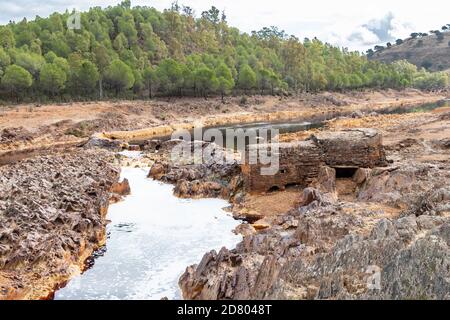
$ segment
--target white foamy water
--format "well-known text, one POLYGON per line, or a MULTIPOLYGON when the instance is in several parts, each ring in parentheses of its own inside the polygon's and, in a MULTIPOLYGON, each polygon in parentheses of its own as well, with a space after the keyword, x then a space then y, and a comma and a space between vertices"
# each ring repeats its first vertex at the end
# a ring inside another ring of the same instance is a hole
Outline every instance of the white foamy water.
POLYGON ((241 236, 236 235, 231 232, 239 223, 222 209, 229 204, 225 201, 216 199, 186 200, 176 198, 173 194, 173 187, 146 178, 147 170, 132 168, 123 168, 121 178, 128 178, 133 193, 120 203, 111 205, 108 212, 108 219, 112 221, 107 228, 109 236, 104 254, 96 258, 94 266, 82 275, 70 281, 66 287, 56 292, 55 299, 160 299, 165 296, 171 299, 181 299, 181 293, 178 286, 178 279, 188 266, 199 262, 205 253, 211 250, 219 250, 223 247, 234 248, 237 243, 242 240, 241 236))
POLYGON ((117 153, 121 155, 122 155, 131 159, 138 159, 142 158, 142 152, 140 151, 134 151, 124 150, 120 152, 117 153))

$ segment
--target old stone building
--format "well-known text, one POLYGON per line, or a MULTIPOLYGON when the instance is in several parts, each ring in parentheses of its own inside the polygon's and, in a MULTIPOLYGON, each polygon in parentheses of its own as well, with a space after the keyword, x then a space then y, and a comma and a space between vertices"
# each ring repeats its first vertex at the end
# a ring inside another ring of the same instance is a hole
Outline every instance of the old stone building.
MULTIPOLYGON (((279 171, 273 175, 263 175, 261 169, 269 165, 263 165, 260 161, 251 164, 247 157, 242 166, 245 189, 249 192, 266 192, 278 189, 283 189, 291 185, 308 186, 318 175, 321 166, 328 166, 336 169, 336 175, 344 177, 352 177, 358 168, 371 168, 386 165, 386 158, 382 143, 382 136, 376 129, 352 129, 338 132, 326 132, 311 136, 310 140, 278 144, 279 171)), ((270 145, 263 144, 248 146, 247 155, 256 150, 268 149, 270 145)))
MULTIPOLYGON (((260 163, 252 164, 247 161, 241 167, 244 178, 244 184, 247 191, 254 192, 260 192, 269 191, 272 189, 283 189, 287 186, 294 184, 308 185, 317 175, 320 166, 323 161, 321 151, 315 143, 311 141, 299 141, 290 143, 282 143, 278 144, 279 148, 277 156, 279 160, 279 171, 274 175, 265 175, 261 173, 261 169, 268 166, 260 163)), ((248 154, 257 150, 267 149, 271 146, 267 144, 260 144, 256 145, 252 145, 248 147, 248 154)))

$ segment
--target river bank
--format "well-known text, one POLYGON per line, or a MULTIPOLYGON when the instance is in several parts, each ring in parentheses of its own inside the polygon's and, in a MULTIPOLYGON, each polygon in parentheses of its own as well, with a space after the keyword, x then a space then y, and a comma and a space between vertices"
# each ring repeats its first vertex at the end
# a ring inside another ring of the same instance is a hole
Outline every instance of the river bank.
POLYGON ((437 94, 408 89, 403 91, 388 90, 384 91, 371 91, 340 93, 303 94, 299 96, 285 98, 266 96, 248 96, 244 105, 238 97, 228 98, 224 104, 219 98, 204 99, 184 98, 169 100, 92 102, 37 106, 33 105, 23 105, 0 108, 0 161, 1 165, 25 158, 29 154, 36 155, 48 153, 53 148, 79 145, 85 143, 94 133, 102 137, 129 140, 169 135, 177 129, 190 129, 195 126, 218 126, 262 121, 266 122, 298 120, 309 121, 330 119, 342 115, 347 115, 357 112, 431 103, 447 98, 445 93, 437 94))
POLYGON ((20 162, 13 165, 0 167, 0 299, 40 299, 49 297, 55 289, 83 270, 86 259, 106 241, 105 227, 107 223, 106 216, 111 197, 115 191, 120 192, 119 176, 120 172, 112 163, 111 154, 100 150, 72 150, 64 153, 42 156, 20 162))

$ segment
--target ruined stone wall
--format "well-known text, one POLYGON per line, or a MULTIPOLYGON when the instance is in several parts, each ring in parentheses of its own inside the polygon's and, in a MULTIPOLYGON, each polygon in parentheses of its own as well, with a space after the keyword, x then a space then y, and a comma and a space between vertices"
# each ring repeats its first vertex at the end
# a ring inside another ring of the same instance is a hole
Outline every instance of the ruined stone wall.
MULTIPOLYGON (((244 183, 246 190, 257 192, 261 192, 268 191, 272 188, 284 189, 288 184, 301 184, 306 187, 318 173, 322 160, 320 149, 312 141, 302 141, 291 143, 279 143, 279 159, 280 161, 278 174, 272 175, 261 175, 262 170, 265 166, 260 163, 256 164, 248 164, 248 160, 242 167, 242 171, 244 176, 244 183)), ((267 148, 268 145, 262 144, 263 145, 250 146, 247 154, 255 149, 267 148)))
POLYGON ((310 140, 290 143, 279 143, 279 172, 274 175, 262 175, 261 170, 265 166, 259 162, 255 164, 249 163, 248 156, 256 149, 267 149, 268 145, 264 144, 248 146, 246 160, 242 166, 242 171, 244 178, 244 185, 247 192, 267 192, 274 188, 282 189, 291 184, 307 187, 317 175, 321 166, 326 165, 331 167, 370 168, 386 164, 385 153, 382 144, 382 135, 375 129, 353 129, 338 132, 326 132, 312 136, 310 140))
POLYGON ((384 149, 382 145, 382 136, 376 129, 354 129, 336 132, 322 132, 311 137, 311 138, 322 151, 325 163, 331 167, 346 167, 369 168, 377 166, 384 165, 386 161, 384 149))

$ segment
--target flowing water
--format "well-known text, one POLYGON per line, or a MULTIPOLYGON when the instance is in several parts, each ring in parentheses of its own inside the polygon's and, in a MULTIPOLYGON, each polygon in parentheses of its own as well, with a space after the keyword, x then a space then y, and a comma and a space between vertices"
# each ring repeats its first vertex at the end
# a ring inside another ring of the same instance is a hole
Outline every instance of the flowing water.
POLYGON ((93 260, 93 266, 80 276, 70 281, 66 287, 56 292, 55 299, 160 299, 164 297, 171 299, 181 299, 181 294, 178 285, 178 279, 188 266, 199 262, 204 254, 214 249, 219 250, 223 247, 232 248, 243 239, 231 232, 239 223, 222 209, 229 204, 225 201, 216 199, 184 200, 176 198, 173 194, 173 187, 146 178, 147 170, 132 168, 123 168, 122 177, 129 179, 132 194, 119 203, 111 205, 108 212, 108 218, 112 222, 107 226, 108 237, 106 247, 97 252, 93 260))

